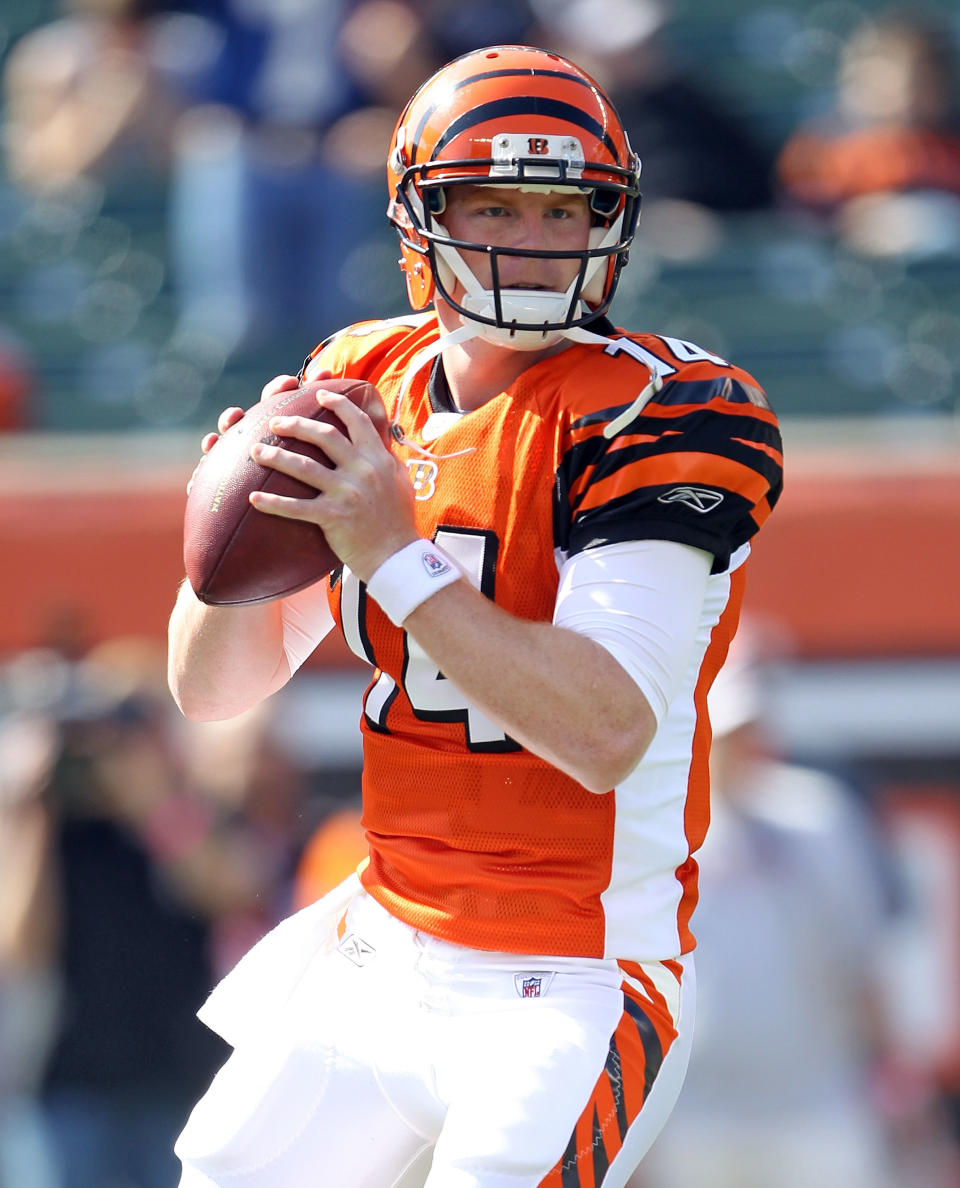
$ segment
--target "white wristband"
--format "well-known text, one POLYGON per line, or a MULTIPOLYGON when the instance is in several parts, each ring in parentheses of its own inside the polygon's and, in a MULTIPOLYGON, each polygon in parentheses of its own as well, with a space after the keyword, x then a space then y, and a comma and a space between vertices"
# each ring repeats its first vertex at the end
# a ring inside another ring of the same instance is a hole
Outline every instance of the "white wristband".
POLYGON ((367 592, 380 606, 395 625, 400 626, 412 611, 438 591, 461 577, 461 573, 455 562, 432 542, 425 539, 419 539, 400 549, 385 561, 375 572, 367 583, 367 592))

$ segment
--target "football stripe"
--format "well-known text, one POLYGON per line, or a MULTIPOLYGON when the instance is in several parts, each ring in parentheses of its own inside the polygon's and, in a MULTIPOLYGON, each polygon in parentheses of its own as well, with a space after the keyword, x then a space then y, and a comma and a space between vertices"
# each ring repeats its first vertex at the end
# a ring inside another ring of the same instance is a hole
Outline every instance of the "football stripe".
POLYGON ((540 1184, 540 1188, 601 1188, 610 1165, 620 1151, 630 1126, 636 1120, 661 1068, 665 1053, 676 1036, 676 1030, 666 1018, 661 1023, 662 1035, 641 996, 627 981, 622 986, 624 1011, 611 1038, 605 1065, 573 1130, 562 1157, 540 1184))
POLYGON ((479 72, 457 83, 454 89, 459 90, 466 86, 493 78, 522 76, 529 77, 541 77, 554 78, 572 82, 591 90, 593 89, 587 79, 567 71, 517 68, 506 68, 484 72, 479 72))
POLYGON ((623 1088, 623 1081, 622 1058, 614 1035, 611 1040, 607 1059, 604 1071, 606 1076, 611 1098, 616 1115, 618 1133, 621 1143, 627 1132, 629 1122, 623 1088))
POLYGON ((731 437, 731 442, 761 451, 768 457, 772 459, 778 466, 782 468, 783 462, 783 456, 782 451, 767 443, 762 441, 753 441, 738 437, 731 437))
MULTIPOLYGON (((690 483, 701 486, 726 486, 716 476, 714 471, 700 468, 696 460, 700 456, 727 460, 757 473, 763 483, 749 497, 757 499, 764 495, 773 506, 779 496, 782 483, 782 466, 779 449, 765 442, 751 442, 719 436, 716 440, 707 440, 708 434, 697 434, 695 440, 688 440, 682 435, 672 435, 672 440, 642 438, 630 439, 632 443, 603 453, 601 447, 580 450, 576 456, 569 455, 556 480, 556 525, 561 531, 565 514, 577 514, 590 498, 591 488, 627 468, 646 461, 659 462, 661 468, 648 485, 675 486, 690 483)), ((747 488, 727 487, 746 494, 747 488)))
MULTIPOLYGON (((723 376, 699 381, 672 379, 665 382, 659 393, 652 397, 639 413, 639 417, 670 418, 688 413, 703 411, 707 405, 735 416, 749 416, 777 426, 777 418, 766 403, 761 404, 753 393, 763 393, 759 388, 723 376)), ((630 405, 625 403, 618 406, 598 409, 574 421, 570 427, 573 432, 592 425, 604 425, 626 410, 630 405)))
MULTIPOLYGON (((597 1101, 595 1101, 594 1108, 592 1142, 593 1159, 592 1164, 593 1182, 597 1188, 601 1185, 609 1167, 609 1160, 600 1123, 597 1101)), ((598 1094, 602 1091, 603 1081, 598 1088, 598 1094)))
MULTIPOLYGON (((685 430, 703 423, 722 423, 729 426, 731 433, 763 434, 773 440, 779 440, 777 422, 752 405, 748 410, 744 405, 734 404, 716 398, 705 404, 677 404, 664 407, 651 402, 646 405, 624 433, 628 435, 639 433, 655 434, 664 432, 667 425, 674 430, 685 430)), ((602 432, 608 423, 630 406, 624 405, 599 410, 572 423, 568 435, 575 444, 594 438, 605 441, 602 432)))
POLYGON ((607 149, 614 161, 619 163, 615 144, 601 124, 575 105, 556 100, 534 96, 521 96, 490 101, 466 112, 450 124, 435 146, 431 160, 435 159, 447 144, 468 129, 484 122, 525 115, 532 115, 554 119, 577 125, 598 139, 607 149))
POLYGON ((702 380, 671 380, 666 382, 656 397, 656 403, 662 406, 681 404, 704 404, 716 398, 735 404, 749 404, 768 411, 770 407, 766 395, 759 386, 745 383, 726 375, 702 380))
POLYGON ((748 466, 727 457, 695 451, 655 456, 628 462, 609 475, 599 477, 588 485, 575 505, 578 514, 639 492, 643 488, 653 486, 676 486, 686 484, 700 484, 740 494, 754 503, 765 499, 769 484, 765 476, 748 466))
MULTIPOLYGON (((518 76, 555 78, 564 82, 572 82, 590 89, 586 80, 568 72, 562 71, 550 71, 510 68, 485 72, 480 72, 459 81, 454 88, 455 92, 496 77, 514 77, 518 76)), ((411 159, 416 160, 416 151, 424 130, 437 110, 435 105, 426 110, 415 132, 411 154, 411 159)), ((407 117, 405 110, 401 121, 407 117)))
POLYGON ((608 420, 617 415, 618 409, 605 410, 595 423, 587 425, 582 421, 570 429, 570 447, 565 452, 561 465, 571 474, 576 474, 581 467, 606 452, 617 448, 622 444, 644 439, 653 442, 668 436, 682 434, 700 441, 709 436, 724 448, 730 440, 746 443, 763 442, 770 447, 770 456, 782 464, 779 433, 776 425, 742 411, 742 405, 734 412, 727 412, 719 402, 709 407, 687 406, 667 412, 646 408, 629 428, 612 441, 604 437, 602 431, 608 420))
POLYGON ((581 1181, 579 1176, 577 1154, 577 1131, 575 1126, 566 1149, 558 1167, 542 1183, 541 1188, 547 1188, 554 1183, 554 1174, 558 1172, 560 1188, 581 1188, 581 1181))

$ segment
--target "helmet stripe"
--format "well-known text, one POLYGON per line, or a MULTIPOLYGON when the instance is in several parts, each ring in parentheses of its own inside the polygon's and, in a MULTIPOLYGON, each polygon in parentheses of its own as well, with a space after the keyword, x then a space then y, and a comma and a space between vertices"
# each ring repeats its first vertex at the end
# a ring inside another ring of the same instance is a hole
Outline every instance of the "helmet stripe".
POLYGON ((560 119, 579 126, 589 132, 604 144, 614 161, 619 165, 619 156, 614 143, 602 125, 574 105, 551 99, 530 95, 503 99, 484 104, 465 113, 451 124, 436 144, 431 160, 453 139, 465 130, 480 123, 510 116, 530 114, 560 119))
POLYGON ((557 78, 577 83, 591 90, 595 89, 594 84, 586 78, 570 72, 561 70, 551 70, 533 69, 529 68, 507 68, 478 73, 470 76, 458 82, 454 89, 458 90, 475 82, 500 77, 513 77, 517 76, 557 78))

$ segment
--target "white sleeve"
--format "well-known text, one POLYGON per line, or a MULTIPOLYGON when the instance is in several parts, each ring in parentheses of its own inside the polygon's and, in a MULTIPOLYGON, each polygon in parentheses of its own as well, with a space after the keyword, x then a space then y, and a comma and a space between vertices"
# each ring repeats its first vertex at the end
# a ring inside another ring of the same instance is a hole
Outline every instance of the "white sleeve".
POLYGON ((579 552, 562 566, 553 623, 587 636, 603 646, 633 678, 650 705, 659 726, 691 657, 713 560, 711 553, 673 541, 651 539, 603 546, 579 552))
POLYGON ((328 602, 325 580, 316 583, 281 600, 281 615, 283 635, 283 648, 291 674, 295 673, 335 624, 328 602))

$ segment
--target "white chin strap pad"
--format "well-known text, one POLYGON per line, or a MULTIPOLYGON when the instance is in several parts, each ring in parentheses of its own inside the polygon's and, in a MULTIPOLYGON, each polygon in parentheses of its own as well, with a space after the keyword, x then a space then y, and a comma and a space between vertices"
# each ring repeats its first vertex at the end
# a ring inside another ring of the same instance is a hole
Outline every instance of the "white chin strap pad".
MULTIPOLYGON (((562 322, 567 318, 577 281, 575 277, 566 292, 517 289, 500 289, 502 319, 505 323, 518 322, 523 323, 562 322)), ((484 288, 457 249, 438 243, 435 250, 438 279, 449 293, 458 279, 465 290, 461 303, 468 313, 492 319, 496 317, 495 292, 484 288)), ((478 336, 520 350, 540 349, 556 342, 565 336, 562 330, 511 330, 509 326, 492 326, 477 321, 478 336)), ((602 300, 609 257, 595 257, 589 261, 579 300, 593 306, 599 305, 602 300)), ((590 249, 610 247, 617 242, 622 222, 622 213, 609 228, 593 228, 588 235, 590 249)), ((445 235, 445 229, 431 216, 431 228, 437 235, 445 235)))
MULTIPOLYGON (((603 300, 607 271, 611 256, 593 257, 589 262, 583 287, 581 291, 581 299, 585 301, 592 307, 598 306, 603 300)), ((623 220, 623 212, 608 228, 598 227, 591 229, 588 242, 590 249, 609 248, 615 245, 620 237, 623 220)))
MULTIPOLYGON (((484 289, 457 249, 437 243, 435 254, 439 279, 449 293, 458 279, 465 291, 460 303, 468 313, 491 319, 496 318, 496 302, 493 290, 484 289)), ((503 322, 555 322, 564 320, 572 298, 572 285, 567 294, 551 291, 501 289, 500 294, 503 322)), ((470 319, 478 337, 519 350, 543 349, 564 337, 561 331, 511 330, 509 325, 497 326, 470 319)), ((440 235, 446 231, 432 219, 432 229, 440 235)))

